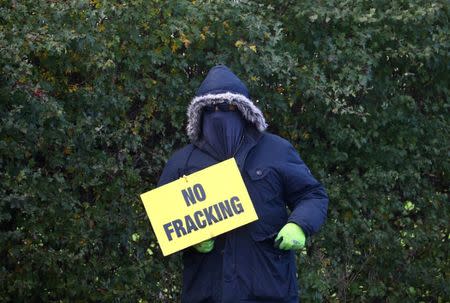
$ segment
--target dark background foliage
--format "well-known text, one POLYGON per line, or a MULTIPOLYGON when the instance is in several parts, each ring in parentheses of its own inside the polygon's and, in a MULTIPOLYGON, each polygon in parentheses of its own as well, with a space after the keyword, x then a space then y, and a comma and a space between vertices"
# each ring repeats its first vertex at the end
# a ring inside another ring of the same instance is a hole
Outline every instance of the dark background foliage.
POLYGON ((325 184, 330 196, 329 220, 320 233, 308 241, 307 251, 298 253, 299 274, 302 302, 450 302, 449 222, 450 210, 448 195, 450 166, 449 159, 449 3, 445 1, 330 1, 136 1, 42 1, 1 1, 0 12, 0 261, 0 302, 180 302, 181 270, 179 254, 163 259, 138 195, 153 188, 169 155, 188 141, 184 131, 186 107, 209 68, 218 63, 225 63, 248 84, 253 100, 264 110, 271 131, 291 140, 315 175, 325 184))

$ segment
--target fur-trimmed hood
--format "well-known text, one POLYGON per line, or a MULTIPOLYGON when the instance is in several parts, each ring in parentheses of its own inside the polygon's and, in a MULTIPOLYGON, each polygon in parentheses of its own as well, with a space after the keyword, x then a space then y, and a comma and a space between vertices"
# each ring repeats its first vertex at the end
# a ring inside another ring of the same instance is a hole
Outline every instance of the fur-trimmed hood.
POLYGON ((197 91, 196 95, 192 100, 187 110, 188 122, 187 129, 187 133, 191 141, 194 142, 200 138, 201 132, 201 122, 202 110, 204 106, 211 105, 223 102, 236 105, 244 118, 255 126, 258 131, 262 132, 267 128, 267 124, 261 110, 254 105, 249 96, 248 90, 244 84, 230 69, 223 65, 219 65, 212 68, 197 91))

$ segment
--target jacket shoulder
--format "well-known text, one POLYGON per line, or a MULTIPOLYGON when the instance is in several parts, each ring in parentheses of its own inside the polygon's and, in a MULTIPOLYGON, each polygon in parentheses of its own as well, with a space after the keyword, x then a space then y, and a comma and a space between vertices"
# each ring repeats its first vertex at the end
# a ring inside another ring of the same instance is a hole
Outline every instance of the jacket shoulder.
POLYGON ((271 151, 276 152, 280 152, 284 151, 285 152, 289 150, 293 149, 293 147, 291 143, 287 140, 283 138, 282 137, 266 131, 262 135, 261 139, 260 139, 262 144, 267 147, 270 148, 271 151))
POLYGON ((185 163, 190 153, 193 149, 193 144, 189 144, 177 150, 171 155, 166 164, 161 175, 159 180, 158 185, 159 186, 163 185, 178 178, 179 170, 185 163))
POLYGON ((258 145, 259 147, 258 149, 261 155, 265 155, 266 159, 270 159, 271 162, 275 163, 298 162, 302 160, 300 154, 292 144, 287 140, 277 135, 268 132, 264 132, 262 136, 258 145))
POLYGON ((188 144, 179 149, 174 152, 173 153, 170 157, 168 161, 168 163, 170 162, 174 162, 181 161, 191 152, 193 148, 193 144, 188 144))

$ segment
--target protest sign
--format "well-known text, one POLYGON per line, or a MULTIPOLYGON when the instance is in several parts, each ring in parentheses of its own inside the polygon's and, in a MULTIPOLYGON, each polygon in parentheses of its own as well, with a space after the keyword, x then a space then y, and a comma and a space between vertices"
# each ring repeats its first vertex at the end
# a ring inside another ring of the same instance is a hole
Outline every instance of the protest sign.
POLYGON ((140 195, 144 206, 163 253, 165 256, 249 223, 258 219, 235 159, 231 158, 192 174, 140 195))

